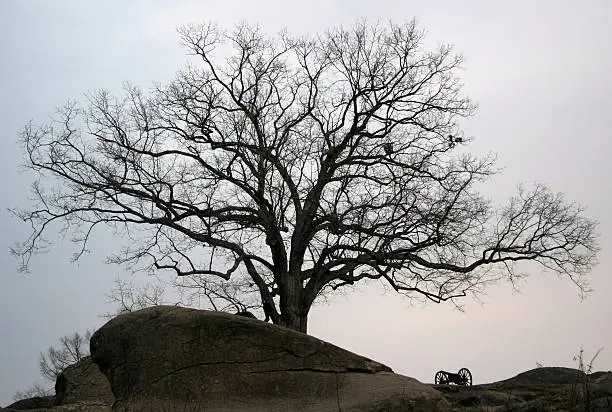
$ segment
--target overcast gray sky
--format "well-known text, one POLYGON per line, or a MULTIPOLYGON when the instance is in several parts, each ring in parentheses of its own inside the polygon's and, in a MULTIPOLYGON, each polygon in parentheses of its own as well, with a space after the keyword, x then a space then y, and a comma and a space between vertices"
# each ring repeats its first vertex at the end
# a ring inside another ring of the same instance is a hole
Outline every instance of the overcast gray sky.
MULTIPOLYGON (((542 182, 587 207, 587 215, 600 220, 601 246, 600 265, 592 272, 593 294, 581 303, 577 290, 570 281, 535 269, 519 295, 504 283, 492 288, 480 303, 465 300, 466 312, 460 313, 447 304, 412 307, 407 301, 372 287, 332 299, 330 303, 312 309, 308 332, 318 337, 391 366, 394 371, 429 383, 437 370, 470 367, 476 384, 500 380, 542 364, 548 366, 574 366, 572 358, 583 346, 587 357, 604 347, 594 366, 599 370, 612 370, 612 261, 609 256, 612 245, 612 160, 612 49, 612 4, 608 1, 413 1, 407 0, 347 1, 110 1, 98 2, 78 0, 30 1, 0 1, 0 155, 2 208, 28 206, 30 176, 19 171, 22 155, 16 141, 18 132, 28 120, 46 121, 56 106, 99 87, 119 91, 124 80, 146 88, 156 81, 167 81, 188 60, 178 43, 176 28, 183 23, 212 20, 228 27, 241 20, 256 23, 272 34, 285 27, 293 33, 317 32, 334 25, 349 25, 363 17, 401 22, 415 17, 428 34, 428 44, 451 43, 465 56, 464 91, 480 105, 477 115, 463 123, 467 134, 476 137, 470 148, 477 153, 495 152, 504 171, 485 189, 488 195, 501 202, 513 194, 518 183, 542 182)), ((35 258, 29 275, 16 274, 17 261, 7 251, 12 242, 26 238, 28 228, 4 210, 0 214, 2 276, 0 280, 0 405, 8 404, 13 393, 39 380, 38 354, 63 335, 103 325, 100 314, 111 310, 104 295, 123 269, 102 264, 107 253, 113 250, 113 238, 103 234, 93 243, 93 253, 74 266, 69 260, 74 246, 60 240, 50 252, 35 258)))

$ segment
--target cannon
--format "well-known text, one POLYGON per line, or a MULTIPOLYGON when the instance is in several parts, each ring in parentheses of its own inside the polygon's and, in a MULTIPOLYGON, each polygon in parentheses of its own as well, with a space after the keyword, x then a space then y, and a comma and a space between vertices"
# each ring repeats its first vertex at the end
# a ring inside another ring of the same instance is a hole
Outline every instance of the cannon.
POLYGON ((461 368, 458 373, 454 373, 445 371, 438 371, 435 375, 435 384, 444 385, 451 384, 467 386, 472 386, 472 376, 470 371, 466 368, 461 368))

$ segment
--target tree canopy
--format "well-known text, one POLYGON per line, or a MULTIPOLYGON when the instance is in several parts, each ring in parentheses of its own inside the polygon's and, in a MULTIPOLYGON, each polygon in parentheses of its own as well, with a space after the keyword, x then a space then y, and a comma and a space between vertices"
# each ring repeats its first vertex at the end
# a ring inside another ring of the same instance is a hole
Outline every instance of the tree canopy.
POLYGON ((407 296, 421 296, 437 303, 480 292, 489 283, 521 276, 517 264, 530 260, 571 279, 582 290, 586 290, 585 278, 597 260, 596 222, 584 216, 583 209, 542 185, 520 190, 504 207, 495 207, 477 188, 497 173, 494 157, 469 153, 470 138, 464 135, 458 121, 475 113, 475 104, 462 93, 462 84, 457 74, 463 59, 448 45, 429 50, 423 46, 423 33, 413 21, 403 25, 362 23, 309 36, 293 36, 285 31, 274 37, 244 23, 225 31, 213 24, 189 25, 179 29, 181 40, 195 60, 171 81, 146 93, 127 85, 124 97, 115 97, 105 90, 89 94, 85 105, 69 102, 48 125, 27 124, 21 136, 27 166, 38 175, 32 189, 37 203, 30 209, 16 212, 34 228, 30 237, 13 248, 25 269, 31 256, 45 246, 44 234, 57 222, 61 230, 72 232, 82 254, 95 226, 106 224, 129 239, 129 246, 109 258, 134 269, 171 270, 178 276, 189 276, 211 301, 241 302, 241 309, 260 308, 267 320, 306 332, 309 309, 320 296, 364 280, 376 280, 407 296))

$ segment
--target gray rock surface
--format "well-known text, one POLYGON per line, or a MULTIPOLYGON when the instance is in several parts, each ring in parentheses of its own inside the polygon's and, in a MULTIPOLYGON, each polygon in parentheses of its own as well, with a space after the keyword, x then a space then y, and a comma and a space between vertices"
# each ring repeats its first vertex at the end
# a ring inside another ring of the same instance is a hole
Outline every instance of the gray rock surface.
POLYGON ((449 385, 431 385, 437 390, 442 392, 455 411, 473 412, 485 410, 492 411, 568 411, 585 411, 608 412, 612 411, 612 372, 597 372, 587 376, 582 372, 575 369, 559 367, 543 367, 524 372, 514 377, 499 382, 477 385, 469 387, 449 385))
MULTIPOLYGON (((95 402, 88 402, 86 403, 77 403, 64 405, 60 405, 49 408, 21 409, 19 410, 26 410, 29 412, 112 412, 112 408, 110 406, 95 402)), ((0 412, 15 412, 19 409, 5 408, 0 408, 0 412)))
POLYGON ((28 398, 19 400, 5 407, 14 410, 26 410, 50 408, 56 405, 55 396, 44 396, 42 397, 38 396, 36 397, 28 398))
POLYGON ((440 411, 449 409, 448 403, 438 392, 414 379, 392 373, 389 367, 299 332, 253 319, 224 313, 167 306, 159 306, 117 316, 91 336, 91 354, 93 360, 107 376, 116 399, 113 411, 156 411, 179 410, 233 411, 339 411, 440 411))
POLYGON ((56 393, 55 398, 56 405, 61 405, 77 403, 97 402, 111 406, 114 401, 114 397, 108 380, 98 367, 92 360, 89 355, 75 364, 68 366, 58 377, 56 381, 55 388, 56 393))
POLYGON ((56 412, 65 411, 84 412, 88 411, 95 412, 110 412, 114 399, 109 383, 105 375, 101 373, 97 365, 92 361, 91 357, 85 357, 81 361, 69 366, 58 376, 55 386, 56 396, 31 398, 18 401, 1 410, 13 411, 17 410, 40 411, 52 411, 56 412))
POLYGON ((395 374, 386 366, 307 335, 250 318, 225 313, 161 306, 122 315, 110 321, 91 337, 91 358, 87 358, 65 370, 56 383, 56 397, 34 398, 10 405, 18 409, 0 408, 0 412, 17 410, 66 412, 155 411, 245 411, 319 412, 328 411, 359 412, 447 411, 585 411, 612 412, 612 372, 597 372, 587 375, 575 369, 556 367, 537 368, 499 382, 466 387, 453 385, 425 385, 411 378, 395 374))

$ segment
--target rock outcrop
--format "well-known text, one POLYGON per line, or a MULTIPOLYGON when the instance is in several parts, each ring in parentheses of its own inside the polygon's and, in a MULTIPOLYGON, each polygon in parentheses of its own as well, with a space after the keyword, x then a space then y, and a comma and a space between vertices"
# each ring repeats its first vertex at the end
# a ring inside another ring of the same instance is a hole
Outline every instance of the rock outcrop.
POLYGON ((23 410, 42 409, 51 408, 56 405, 55 396, 37 396, 36 397, 28 398, 19 400, 6 407, 12 410, 23 410))
POLYGON ((492 411, 504 411, 508 410, 520 412, 525 411, 585 411, 608 412, 612 411, 612 372, 598 372, 591 374, 587 377, 583 372, 575 369, 559 367, 542 367, 522 373, 512 378, 498 382, 467 387, 450 385, 431 385, 437 390, 443 393, 447 400, 452 404, 453 410, 466 412, 487 410, 492 411))
POLYGON ((7 411, 23 410, 34 411, 52 411, 57 412, 66 411, 110 412, 114 399, 109 383, 105 375, 101 373, 97 366, 89 356, 76 363, 67 367, 57 378, 55 386, 56 396, 30 398, 18 401, 6 407, 7 411))
POLYGON ((56 381, 55 388, 56 393, 55 397, 56 405, 74 404, 75 403, 99 404, 109 406, 113 405, 114 397, 109 382, 105 375, 101 373, 98 367, 92 360, 89 355, 75 364, 68 366, 58 377, 56 381))
POLYGON ((114 411, 156 411, 179 410, 233 411, 395 411, 440 411, 449 409, 449 405, 440 393, 414 379, 394 374, 389 367, 299 332, 253 319, 224 313, 167 306, 158 306, 115 317, 91 336, 91 355, 93 360, 107 376, 115 396, 114 411))
POLYGON ((612 412, 612 372, 598 372, 587 375, 575 369, 552 367, 538 368, 499 382, 466 387, 453 385, 425 385, 411 378, 395 374, 389 367, 302 333, 243 316, 169 306, 159 306, 121 315, 110 321, 91 337, 91 356, 66 369, 56 381, 56 397, 33 398, 16 402, 0 412, 22 410, 45 412, 176 411, 243 411, 322 412, 332 411, 355 412, 454 411, 585 411, 612 412))

